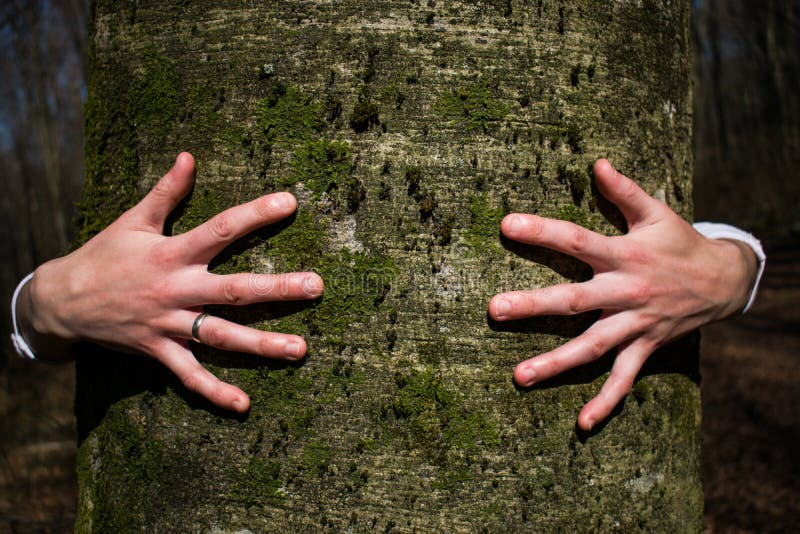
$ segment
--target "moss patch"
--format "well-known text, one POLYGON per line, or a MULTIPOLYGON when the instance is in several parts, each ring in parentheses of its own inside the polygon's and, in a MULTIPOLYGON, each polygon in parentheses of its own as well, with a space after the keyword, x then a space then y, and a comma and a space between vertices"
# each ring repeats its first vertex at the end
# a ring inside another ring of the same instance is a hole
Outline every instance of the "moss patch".
POLYGON ((505 214, 505 209, 501 206, 493 206, 485 192, 471 197, 469 209, 470 213, 470 224, 465 235, 467 243, 476 250, 500 249, 500 224, 505 214))
POLYGON ((310 211, 300 209, 297 213, 292 223, 282 230, 268 241, 266 248, 269 255, 274 258, 281 272, 313 270, 323 253, 323 246, 327 225, 327 220, 314 216, 310 211))
POLYGON ((437 107, 438 112, 446 119, 471 128, 486 131, 488 125, 504 118, 509 112, 509 108, 496 98, 488 84, 475 84, 470 86, 463 86, 445 94, 441 97, 437 107))
POLYGON ((180 80, 174 64, 170 59, 154 51, 145 52, 142 70, 138 74, 133 85, 130 103, 131 107, 131 114, 140 137, 146 138, 147 142, 154 144, 163 143, 168 135, 173 131, 182 108, 180 90, 180 80))
POLYGON ((314 101, 297 87, 292 85, 278 84, 272 88, 268 96, 260 101, 257 110, 257 123, 268 142, 285 141, 308 140, 321 131, 324 126, 324 122, 322 105, 314 101))
POLYGON ((324 331, 324 341, 338 345, 344 342, 344 335, 352 323, 370 320, 388 292, 392 280, 396 273, 393 262, 389 259, 381 256, 343 250, 338 253, 324 257, 315 269, 325 281, 325 291, 322 297, 314 306, 280 320, 274 329, 299 334, 312 334, 324 331))
POLYGON ((177 485, 189 475, 182 468, 180 460, 167 452, 161 442, 146 433, 140 425, 129 418, 122 405, 118 403, 110 408, 91 440, 84 442, 78 454, 78 476, 84 486, 92 479, 92 510, 84 510, 76 525, 80 529, 81 524, 93 531, 104 532, 127 532, 132 524, 146 524, 148 519, 155 516, 161 498, 175 497, 180 490, 177 485), (97 443, 100 448, 96 451, 91 450, 91 443, 97 443))

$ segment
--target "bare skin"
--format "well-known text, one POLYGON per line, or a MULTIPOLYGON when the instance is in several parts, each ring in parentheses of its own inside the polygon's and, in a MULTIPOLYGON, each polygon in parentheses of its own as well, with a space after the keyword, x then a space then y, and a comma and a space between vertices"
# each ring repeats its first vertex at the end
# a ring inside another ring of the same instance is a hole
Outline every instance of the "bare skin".
POLYGON ((631 390, 636 377, 648 357, 659 347, 705 324, 730 316, 744 308, 757 272, 757 260, 751 249, 738 241, 706 239, 664 204, 648 195, 632 181, 615 170, 606 159, 596 161, 594 169, 597 184, 602 194, 619 208, 628 223, 628 233, 608 238, 568 222, 524 214, 509 214, 501 223, 502 235, 519 242, 549 248, 575 257, 593 267, 594 275, 590 281, 494 295, 489 304, 489 314, 495 320, 504 321, 544 315, 570 315, 602 309, 601 318, 579 336, 554 350, 523 361, 516 366, 513 379, 520 386, 527 387, 594 360, 616 348, 618 353, 609 376, 598 394, 584 406, 578 417, 578 426, 586 431, 606 418, 631 390))
MULTIPOLYGON (((193 322, 206 304, 245 305, 257 302, 314 299, 323 293, 323 281, 317 274, 309 272, 273 275, 248 273, 217 275, 207 272, 208 263, 229 244, 257 228, 277 222, 293 213, 297 207, 296 199, 289 193, 273 193, 225 211, 186 233, 172 237, 163 236, 164 221, 193 186, 195 163, 191 154, 181 153, 171 171, 165 174, 144 199, 72 254, 46 263, 38 268, 31 282, 23 288, 18 304, 18 320, 24 337, 40 359, 53 361, 62 358, 71 342, 86 340, 155 358, 175 373, 185 386, 223 408, 244 413, 249 407, 249 398, 241 389, 219 380, 195 359, 189 347, 193 322)), ((260 331, 210 316, 201 324, 200 341, 216 348, 287 360, 301 359, 308 349, 300 336, 260 331)))

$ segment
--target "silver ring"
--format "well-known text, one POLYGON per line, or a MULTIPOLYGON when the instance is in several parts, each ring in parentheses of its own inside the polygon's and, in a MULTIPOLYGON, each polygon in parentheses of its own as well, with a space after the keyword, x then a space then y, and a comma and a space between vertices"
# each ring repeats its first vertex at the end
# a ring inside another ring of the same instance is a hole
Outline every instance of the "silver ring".
POLYGON ((205 318, 210 315, 207 313, 200 313, 195 319, 192 325, 191 331, 192 339, 198 343, 202 343, 199 337, 199 330, 205 318))

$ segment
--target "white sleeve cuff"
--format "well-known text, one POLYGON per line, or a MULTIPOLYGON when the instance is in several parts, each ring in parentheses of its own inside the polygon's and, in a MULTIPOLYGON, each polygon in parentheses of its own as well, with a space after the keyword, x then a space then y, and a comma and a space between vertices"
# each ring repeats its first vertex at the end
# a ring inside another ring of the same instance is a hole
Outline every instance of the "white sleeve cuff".
POLYGON ((36 359, 35 355, 30 347, 20 333, 17 321, 16 311, 18 298, 22 289, 33 277, 34 273, 30 273, 17 286, 13 294, 11 305, 12 322, 13 326, 13 332, 11 335, 13 346, 20 357, 27 358, 32 360, 36 359))
POLYGON ((733 226, 719 223, 703 222, 698 222, 693 225, 696 231, 706 237, 713 239, 730 239, 742 242, 750 247, 756 256, 758 261, 758 269, 755 281, 747 303, 742 312, 743 313, 747 312, 756 298, 758 287, 764 271, 766 257, 762 246, 759 240, 751 234, 733 226))

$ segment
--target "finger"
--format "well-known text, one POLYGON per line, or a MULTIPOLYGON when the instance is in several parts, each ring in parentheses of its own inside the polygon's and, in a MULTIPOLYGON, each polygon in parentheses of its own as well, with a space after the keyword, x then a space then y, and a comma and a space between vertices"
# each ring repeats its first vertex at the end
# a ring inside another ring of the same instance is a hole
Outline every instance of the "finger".
POLYGON ((623 312, 607 316, 599 320, 582 334, 554 350, 522 362, 516 366, 514 373, 514 380, 520 387, 528 387, 536 383, 548 379, 580 365, 586 364, 596 360, 637 333, 635 326, 631 324, 633 315, 623 312))
POLYGON ((174 373, 187 389, 200 395, 219 407, 242 413, 248 410, 250 403, 248 396, 240 389, 219 379, 207 370, 197 361, 189 350, 177 342, 167 341, 161 346, 159 351, 154 356, 174 373))
POLYGON ((489 314, 495 320, 504 321, 544 315, 573 315, 593 310, 617 310, 625 308, 628 291, 610 285, 601 274, 586 282, 561 284, 534 290, 516 291, 494 295, 489 304, 489 314))
POLYGON ((595 163, 594 170, 597 185, 602 194, 620 210, 625 218, 630 229, 639 224, 645 224, 661 213, 665 205, 650 196, 633 181, 617 171, 607 159, 600 159, 595 163))
POLYGON ((560 252, 567 254, 587 263, 597 270, 604 270, 609 267, 612 256, 609 246, 608 238, 570 222, 554 219, 543 218, 535 215, 514 213, 506 216, 501 223, 502 234, 510 239, 527 244, 542 246, 560 252))
MULTIPOLYGON (((269 358, 296 360, 302 358, 306 353, 306 344, 302 337, 296 335, 268 332, 247 327, 213 316, 207 316, 203 321, 199 329, 198 336, 201 343, 218 349, 252 354, 269 358)), ((187 311, 182 314, 181 322, 184 326, 177 335, 181 337, 189 337, 191 333, 191 326, 198 313, 187 311)))
POLYGON ((194 181, 195 162, 193 156, 187 152, 179 154, 174 165, 158 182, 145 197, 132 211, 145 227, 150 230, 161 233, 166 219, 190 190, 194 181))
POLYGON ((324 283, 318 274, 311 272, 301 272, 272 275, 264 274, 245 273, 226 275, 219 275, 209 274, 203 278, 203 282, 198 284, 192 284, 182 303, 183 305, 192 307, 212 304, 245 305, 260 302, 315 299, 322 295, 324 287, 324 283))
POLYGON ((199 226, 175 238, 179 240, 176 245, 184 249, 187 257, 205 264, 231 243, 258 228, 282 220, 296 210, 296 200, 293 195, 281 192, 263 196, 247 203, 225 210, 199 226))
POLYGON ((630 392, 636 377, 653 350, 652 342, 640 338, 627 346, 620 351, 616 359, 609 376, 597 396, 587 403, 581 411, 578 418, 578 426, 585 431, 591 430, 597 422, 604 420, 609 416, 614 409, 630 392))

